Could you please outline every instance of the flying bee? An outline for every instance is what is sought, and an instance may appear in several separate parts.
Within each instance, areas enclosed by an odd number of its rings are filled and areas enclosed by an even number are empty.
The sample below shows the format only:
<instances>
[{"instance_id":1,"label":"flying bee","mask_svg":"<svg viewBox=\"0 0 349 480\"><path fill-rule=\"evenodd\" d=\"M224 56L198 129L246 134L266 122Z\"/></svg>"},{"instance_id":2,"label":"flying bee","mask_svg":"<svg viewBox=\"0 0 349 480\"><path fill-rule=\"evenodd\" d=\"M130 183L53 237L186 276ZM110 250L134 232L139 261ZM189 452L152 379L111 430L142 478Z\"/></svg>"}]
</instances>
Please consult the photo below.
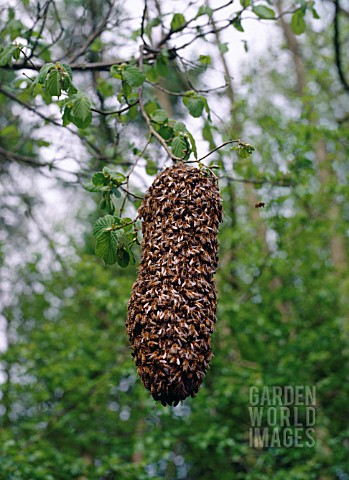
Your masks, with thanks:
<instances>
[{"instance_id":1,"label":"flying bee","mask_svg":"<svg viewBox=\"0 0 349 480\"><path fill-rule=\"evenodd\" d=\"M259 202L255 204L255 208L264 208L265 206L265 202Z\"/></svg>"}]
</instances>

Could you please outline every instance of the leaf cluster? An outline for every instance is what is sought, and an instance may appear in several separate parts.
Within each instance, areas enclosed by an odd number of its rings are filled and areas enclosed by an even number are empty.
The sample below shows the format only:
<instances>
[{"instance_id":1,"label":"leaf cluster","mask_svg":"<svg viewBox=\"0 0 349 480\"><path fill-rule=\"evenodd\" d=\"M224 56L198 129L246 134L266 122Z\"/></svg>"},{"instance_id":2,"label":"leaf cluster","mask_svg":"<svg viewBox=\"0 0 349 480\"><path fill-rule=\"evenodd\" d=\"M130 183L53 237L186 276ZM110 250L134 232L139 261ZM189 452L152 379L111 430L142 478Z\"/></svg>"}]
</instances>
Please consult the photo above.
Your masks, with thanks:
<instances>
[{"instance_id":1,"label":"leaf cluster","mask_svg":"<svg viewBox=\"0 0 349 480\"><path fill-rule=\"evenodd\" d=\"M102 171L95 173L92 177L91 181L83 185L87 191L92 192L102 192L103 196L99 206L109 214L114 214L115 210L115 206L113 200L121 197L121 194L119 188L122 185L126 183L126 179L125 175L119 172L115 172L107 167L103 167Z\"/></svg>"},{"instance_id":2,"label":"leaf cluster","mask_svg":"<svg viewBox=\"0 0 349 480\"><path fill-rule=\"evenodd\" d=\"M103 259L106 265L111 265L117 263L124 268L128 266L130 261L134 262L134 256L132 250L133 245L138 242L137 237L137 230L134 229L134 221L129 218L121 218L111 215L106 215L97 220L93 228L93 235L95 236L96 240L95 252L97 256Z\"/></svg>"},{"instance_id":3,"label":"leaf cluster","mask_svg":"<svg viewBox=\"0 0 349 480\"><path fill-rule=\"evenodd\" d=\"M84 188L90 192L102 192L102 198L99 204L100 209L105 210L107 214L96 221L93 229L93 233L96 239L95 251L97 256L103 259L106 265L111 265L117 262L122 267L127 267L130 261L134 262L134 256L132 250L132 246L138 242L137 231L135 227L135 220L128 218L120 218L114 215L116 210L115 201L121 197L120 187L126 183L126 178L124 174L112 170L105 166L102 171L95 173L89 183L84 184Z\"/></svg>"},{"instance_id":4,"label":"leaf cluster","mask_svg":"<svg viewBox=\"0 0 349 480\"><path fill-rule=\"evenodd\" d=\"M241 142L239 142L237 146L234 146L230 148L233 150L237 150L238 153L241 158L247 158L252 155L253 151L255 150L254 146L251 145L247 143Z\"/></svg>"},{"instance_id":5,"label":"leaf cluster","mask_svg":"<svg viewBox=\"0 0 349 480\"><path fill-rule=\"evenodd\" d=\"M0 67L4 67L11 64L12 59L16 60L15 61L19 59L21 51L21 45L19 44L10 44L0 50Z\"/></svg>"},{"instance_id":6,"label":"leaf cluster","mask_svg":"<svg viewBox=\"0 0 349 480\"><path fill-rule=\"evenodd\" d=\"M50 96L55 96L60 97L64 91L69 95L76 94L78 90L73 83L73 74L69 64L62 64L59 62L54 63L50 62L42 66L37 76L34 80L30 88L31 95L36 96L40 91L40 84L44 89L46 94Z\"/></svg>"}]
</instances>

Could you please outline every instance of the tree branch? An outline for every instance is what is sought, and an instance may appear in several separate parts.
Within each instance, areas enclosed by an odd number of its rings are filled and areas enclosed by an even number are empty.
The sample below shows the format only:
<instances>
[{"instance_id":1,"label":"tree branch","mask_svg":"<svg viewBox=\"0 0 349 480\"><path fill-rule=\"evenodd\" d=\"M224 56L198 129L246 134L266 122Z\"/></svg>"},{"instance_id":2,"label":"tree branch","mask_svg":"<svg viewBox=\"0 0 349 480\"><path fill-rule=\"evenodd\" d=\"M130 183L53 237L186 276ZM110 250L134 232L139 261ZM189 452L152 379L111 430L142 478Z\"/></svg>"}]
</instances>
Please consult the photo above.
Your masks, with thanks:
<instances>
[{"instance_id":1,"label":"tree branch","mask_svg":"<svg viewBox=\"0 0 349 480\"><path fill-rule=\"evenodd\" d=\"M110 61L86 63L82 62L73 63L69 64L70 68L75 71L85 72L98 71L109 71L112 65L120 65L124 63L128 63L131 59L115 59L117 60ZM21 70L25 69L30 70L40 70L44 64L40 64L34 63L30 64L26 62L20 63L14 63L8 66L0 67L7 70ZM154 59L154 53L149 54L143 56L144 60L150 60ZM136 64L139 64L139 60L140 59L136 60ZM54 63L54 60L51 61Z\"/></svg>"},{"instance_id":2,"label":"tree branch","mask_svg":"<svg viewBox=\"0 0 349 480\"><path fill-rule=\"evenodd\" d=\"M227 141L217 147L216 147L213 149L208 153L196 161L200 162L218 150L229 144L236 143L240 143L240 141L238 138L237 140L233 140Z\"/></svg>"},{"instance_id":3,"label":"tree branch","mask_svg":"<svg viewBox=\"0 0 349 480\"><path fill-rule=\"evenodd\" d=\"M154 83L150 81L146 80L146 83L160 90L169 95L181 97L188 96L188 93L184 92L173 92L163 87L157 83ZM191 88L197 93L207 93L214 92L221 89L226 88L227 84L225 84L220 86L208 89L201 89Z\"/></svg>"},{"instance_id":4,"label":"tree branch","mask_svg":"<svg viewBox=\"0 0 349 480\"><path fill-rule=\"evenodd\" d=\"M340 6L339 0L334 0L335 9L334 22L334 39L335 61L338 73L339 78L345 90L349 93L349 85L347 81L343 70L341 49L340 36L339 16L341 11Z\"/></svg>"},{"instance_id":5,"label":"tree branch","mask_svg":"<svg viewBox=\"0 0 349 480\"><path fill-rule=\"evenodd\" d=\"M275 186L284 187L290 187L295 185L295 182L291 180L286 179L284 180L280 180L258 179L252 179L254 178L248 179L232 177L225 175L217 178L222 179L227 179L231 181L242 183L254 184L257 185L270 184Z\"/></svg>"},{"instance_id":6,"label":"tree branch","mask_svg":"<svg viewBox=\"0 0 349 480\"><path fill-rule=\"evenodd\" d=\"M126 106L118 110L108 112L99 110L94 108L91 108L91 111L93 111L102 115L106 116L115 114L119 115L124 112L128 110L139 103L139 101L138 100L133 103Z\"/></svg>"},{"instance_id":7,"label":"tree branch","mask_svg":"<svg viewBox=\"0 0 349 480\"><path fill-rule=\"evenodd\" d=\"M14 162L26 165L31 167L38 168L48 167L55 170L65 173L73 175L77 177L77 181L79 181L79 176L77 173L62 169L59 167L55 166L53 162L41 162L37 161L32 157L25 156L20 154L9 151L4 148L0 146L0 157L4 158L10 162Z\"/></svg>"}]
</instances>

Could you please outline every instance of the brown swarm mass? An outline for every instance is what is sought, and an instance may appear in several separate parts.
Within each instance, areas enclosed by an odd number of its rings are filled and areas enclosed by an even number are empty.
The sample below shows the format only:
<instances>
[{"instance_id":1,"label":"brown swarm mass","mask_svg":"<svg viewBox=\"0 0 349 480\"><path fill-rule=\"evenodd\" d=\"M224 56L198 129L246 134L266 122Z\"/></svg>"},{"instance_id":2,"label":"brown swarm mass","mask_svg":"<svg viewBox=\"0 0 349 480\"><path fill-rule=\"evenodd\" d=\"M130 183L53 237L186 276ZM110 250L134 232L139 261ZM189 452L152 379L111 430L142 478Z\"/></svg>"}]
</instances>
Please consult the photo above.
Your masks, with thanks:
<instances>
[{"instance_id":1,"label":"brown swarm mass","mask_svg":"<svg viewBox=\"0 0 349 480\"><path fill-rule=\"evenodd\" d=\"M157 176L145 196L139 211L139 217L143 219L142 230L143 234L142 255L137 279L133 286L128 308L127 330L134 353L134 360L141 379L154 398L164 404L175 405L190 395L194 397L202 382L212 356L211 337L216 319L216 294L213 276L217 269L218 257L218 227L222 217L222 208L216 180L198 169L179 164L165 170Z\"/></svg>"}]
</instances>

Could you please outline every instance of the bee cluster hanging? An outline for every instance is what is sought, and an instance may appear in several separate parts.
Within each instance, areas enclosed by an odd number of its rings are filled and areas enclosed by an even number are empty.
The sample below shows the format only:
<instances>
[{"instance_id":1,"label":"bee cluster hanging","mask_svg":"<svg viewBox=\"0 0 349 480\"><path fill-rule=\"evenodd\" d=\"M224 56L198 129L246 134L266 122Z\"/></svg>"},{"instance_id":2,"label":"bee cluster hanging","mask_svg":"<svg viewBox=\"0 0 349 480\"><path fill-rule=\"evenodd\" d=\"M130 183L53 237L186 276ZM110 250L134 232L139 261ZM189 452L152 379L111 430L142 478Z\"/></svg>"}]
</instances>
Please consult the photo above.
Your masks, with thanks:
<instances>
[{"instance_id":1,"label":"bee cluster hanging","mask_svg":"<svg viewBox=\"0 0 349 480\"><path fill-rule=\"evenodd\" d=\"M142 228L143 236L141 260L137 279L133 286L128 308L127 329L137 370L145 386L151 393L154 399L161 401L163 405L176 405L190 395L194 397L200 387L212 356L211 337L216 319L216 293L214 279L218 261L218 227L222 217L222 207L216 179L203 171L183 164L178 164L166 169L157 176L145 196L139 211L139 218L143 219Z\"/></svg>"}]
</instances>

